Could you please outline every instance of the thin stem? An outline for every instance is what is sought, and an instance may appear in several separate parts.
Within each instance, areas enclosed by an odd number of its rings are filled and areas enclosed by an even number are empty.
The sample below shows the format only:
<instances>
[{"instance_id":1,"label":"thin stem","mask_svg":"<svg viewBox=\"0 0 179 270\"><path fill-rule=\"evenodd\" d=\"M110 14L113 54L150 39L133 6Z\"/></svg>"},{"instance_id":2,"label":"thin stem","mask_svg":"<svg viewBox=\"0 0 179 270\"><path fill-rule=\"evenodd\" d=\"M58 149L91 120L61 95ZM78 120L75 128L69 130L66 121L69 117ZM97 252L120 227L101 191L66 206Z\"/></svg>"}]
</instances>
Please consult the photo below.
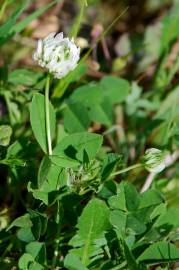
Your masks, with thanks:
<instances>
[{"instance_id":1,"label":"thin stem","mask_svg":"<svg viewBox=\"0 0 179 270\"><path fill-rule=\"evenodd\" d=\"M6 102L7 107L9 115L9 118L11 126L13 126L14 122L15 122L13 114L11 107L12 107L10 102L9 93L8 91L4 91L4 98Z\"/></svg>"},{"instance_id":2,"label":"thin stem","mask_svg":"<svg viewBox=\"0 0 179 270\"><path fill-rule=\"evenodd\" d=\"M136 168L144 166L140 163L137 163L137 164L130 166L124 169L118 171L111 174L111 176L115 176L119 174L121 174Z\"/></svg>"},{"instance_id":3,"label":"thin stem","mask_svg":"<svg viewBox=\"0 0 179 270\"><path fill-rule=\"evenodd\" d=\"M50 123L50 119L49 104L50 106L49 99L49 91L50 81L50 77L49 73L46 80L45 93L45 110L46 126L46 132L48 148L48 154L51 155L52 155L52 147L51 136Z\"/></svg>"},{"instance_id":4,"label":"thin stem","mask_svg":"<svg viewBox=\"0 0 179 270\"><path fill-rule=\"evenodd\" d=\"M0 10L0 20L2 20L6 9L9 4L10 1L9 0L5 0L3 4L2 5L1 9Z\"/></svg>"}]
</instances>

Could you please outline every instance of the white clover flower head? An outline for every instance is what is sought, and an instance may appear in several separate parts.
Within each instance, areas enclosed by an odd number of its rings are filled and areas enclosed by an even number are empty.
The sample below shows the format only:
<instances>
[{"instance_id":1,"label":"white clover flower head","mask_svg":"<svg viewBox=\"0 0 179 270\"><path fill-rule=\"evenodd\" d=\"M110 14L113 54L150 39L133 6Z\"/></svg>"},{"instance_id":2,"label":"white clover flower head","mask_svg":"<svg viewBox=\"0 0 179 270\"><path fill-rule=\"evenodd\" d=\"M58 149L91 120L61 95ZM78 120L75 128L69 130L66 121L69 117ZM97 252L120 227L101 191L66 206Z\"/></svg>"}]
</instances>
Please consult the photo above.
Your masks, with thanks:
<instances>
[{"instance_id":1,"label":"white clover flower head","mask_svg":"<svg viewBox=\"0 0 179 270\"><path fill-rule=\"evenodd\" d=\"M158 173L165 169L165 160L166 154L165 152L155 148L151 148L146 150L144 155L142 159L142 162L146 170L150 171L148 172Z\"/></svg>"},{"instance_id":2,"label":"white clover flower head","mask_svg":"<svg viewBox=\"0 0 179 270\"><path fill-rule=\"evenodd\" d=\"M65 38L63 37L63 33L56 34L56 32L54 32L49 34L46 38L42 40L38 40L37 48L33 55L33 59L38 62L38 63L41 67L45 67L55 78L61 78L65 76L71 71L75 69L77 65L77 63L80 57L80 48L76 46L73 39Z\"/></svg>"}]
</instances>

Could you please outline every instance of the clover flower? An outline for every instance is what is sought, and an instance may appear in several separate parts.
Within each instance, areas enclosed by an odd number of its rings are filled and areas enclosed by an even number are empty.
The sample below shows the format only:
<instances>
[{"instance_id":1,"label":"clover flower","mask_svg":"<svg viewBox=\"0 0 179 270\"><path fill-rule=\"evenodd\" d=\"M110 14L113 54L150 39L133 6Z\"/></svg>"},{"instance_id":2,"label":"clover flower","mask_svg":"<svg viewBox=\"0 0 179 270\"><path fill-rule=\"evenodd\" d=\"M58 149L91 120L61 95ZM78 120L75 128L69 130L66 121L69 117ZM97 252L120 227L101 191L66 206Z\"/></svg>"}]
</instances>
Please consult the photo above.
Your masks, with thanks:
<instances>
[{"instance_id":1,"label":"clover flower","mask_svg":"<svg viewBox=\"0 0 179 270\"><path fill-rule=\"evenodd\" d=\"M33 55L33 59L38 62L38 63L41 67L45 67L55 78L61 78L67 75L70 71L74 70L80 57L80 48L76 46L73 40L74 39L65 38L63 37L63 33L56 34L55 32L49 34L46 38L42 40L38 40L38 43L37 48L34 54Z\"/></svg>"},{"instance_id":2,"label":"clover flower","mask_svg":"<svg viewBox=\"0 0 179 270\"><path fill-rule=\"evenodd\" d=\"M142 162L146 170L150 171L148 172L158 173L165 169L165 161L166 153L158 149L154 148L151 148L146 150L144 155L142 159Z\"/></svg>"}]
</instances>

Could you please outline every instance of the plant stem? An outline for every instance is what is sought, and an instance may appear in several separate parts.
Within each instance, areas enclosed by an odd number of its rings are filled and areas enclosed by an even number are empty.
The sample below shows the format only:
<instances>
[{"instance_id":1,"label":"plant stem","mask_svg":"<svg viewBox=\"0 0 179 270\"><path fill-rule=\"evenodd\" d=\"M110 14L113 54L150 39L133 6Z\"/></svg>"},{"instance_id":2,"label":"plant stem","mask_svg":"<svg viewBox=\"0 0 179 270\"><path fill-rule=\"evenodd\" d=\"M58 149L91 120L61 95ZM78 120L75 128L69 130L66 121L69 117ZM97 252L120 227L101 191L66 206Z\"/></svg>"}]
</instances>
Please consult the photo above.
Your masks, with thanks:
<instances>
[{"instance_id":1,"label":"plant stem","mask_svg":"<svg viewBox=\"0 0 179 270\"><path fill-rule=\"evenodd\" d=\"M2 5L1 9L0 10L0 20L2 20L6 9L9 4L10 1L9 0L5 0L3 4Z\"/></svg>"},{"instance_id":2,"label":"plant stem","mask_svg":"<svg viewBox=\"0 0 179 270\"><path fill-rule=\"evenodd\" d=\"M115 176L119 174L121 174L136 168L144 166L140 163L137 163L137 164L130 166L124 169L118 171L111 174L111 176Z\"/></svg>"},{"instance_id":3,"label":"plant stem","mask_svg":"<svg viewBox=\"0 0 179 270\"><path fill-rule=\"evenodd\" d=\"M51 155L52 155L52 147L51 136L50 123L50 119L49 104L50 106L49 99L49 93L50 79L50 75L48 74L47 76L45 90L45 110L46 126L46 132L48 148L48 154Z\"/></svg>"}]
</instances>

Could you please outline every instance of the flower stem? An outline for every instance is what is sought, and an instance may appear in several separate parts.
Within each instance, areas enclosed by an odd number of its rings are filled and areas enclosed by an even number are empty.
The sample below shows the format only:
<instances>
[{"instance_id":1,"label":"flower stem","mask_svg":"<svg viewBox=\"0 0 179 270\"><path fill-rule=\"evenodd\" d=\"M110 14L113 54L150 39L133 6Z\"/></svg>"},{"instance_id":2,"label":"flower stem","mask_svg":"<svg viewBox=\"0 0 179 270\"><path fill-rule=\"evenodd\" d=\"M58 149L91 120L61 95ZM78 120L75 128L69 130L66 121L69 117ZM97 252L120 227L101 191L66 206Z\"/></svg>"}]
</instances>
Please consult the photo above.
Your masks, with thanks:
<instances>
[{"instance_id":1,"label":"flower stem","mask_svg":"<svg viewBox=\"0 0 179 270\"><path fill-rule=\"evenodd\" d=\"M121 174L136 168L144 166L140 163L136 163L138 164L135 164L124 169L118 171L111 174L111 176L115 176L119 174Z\"/></svg>"},{"instance_id":2,"label":"flower stem","mask_svg":"<svg viewBox=\"0 0 179 270\"><path fill-rule=\"evenodd\" d=\"M48 154L51 155L52 155L52 147L51 136L50 123L50 119L49 104L50 106L49 99L49 93L50 79L50 75L48 74L47 76L45 88L45 111L46 127L46 132L48 148Z\"/></svg>"}]
</instances>

